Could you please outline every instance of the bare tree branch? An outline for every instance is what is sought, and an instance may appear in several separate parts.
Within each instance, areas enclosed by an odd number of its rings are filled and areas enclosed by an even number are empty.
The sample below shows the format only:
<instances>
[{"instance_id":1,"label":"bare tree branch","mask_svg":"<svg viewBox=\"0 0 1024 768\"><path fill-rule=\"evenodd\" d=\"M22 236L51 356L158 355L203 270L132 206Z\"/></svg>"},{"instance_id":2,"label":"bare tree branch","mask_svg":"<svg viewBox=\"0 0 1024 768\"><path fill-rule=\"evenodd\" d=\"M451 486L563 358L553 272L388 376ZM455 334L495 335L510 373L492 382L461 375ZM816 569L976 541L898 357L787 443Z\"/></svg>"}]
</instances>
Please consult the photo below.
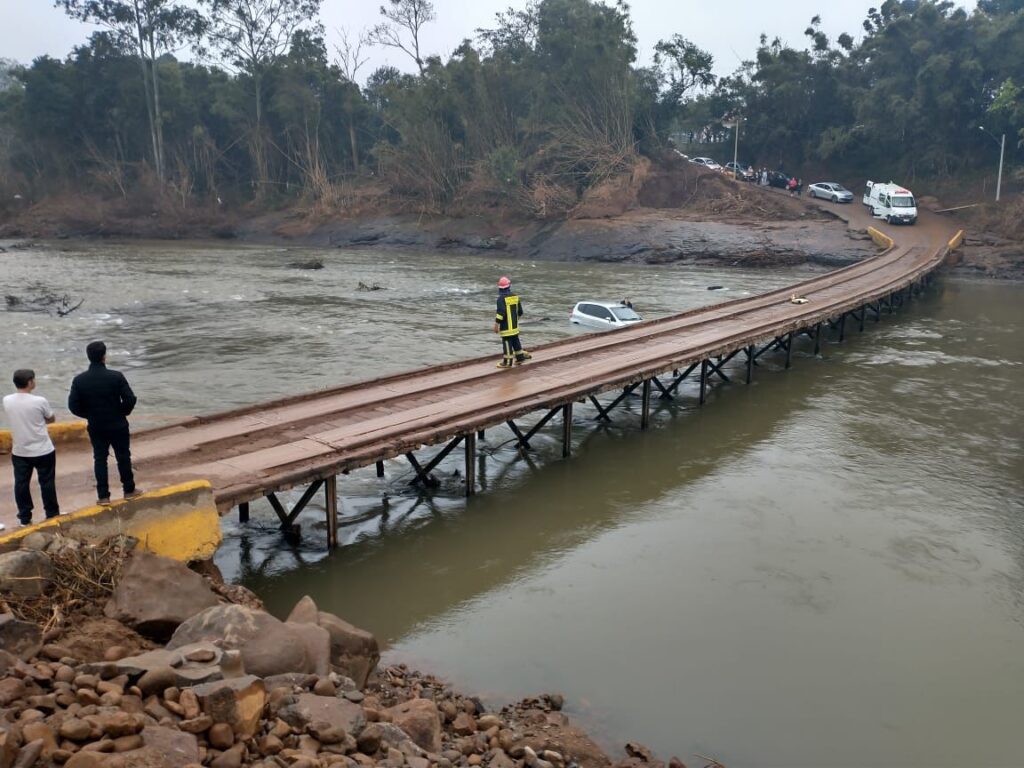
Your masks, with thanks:
<instances>
[{"instance_id":1,"label":"bare tree branch","mask_svg":"<svg viewBox=\"0 0 1024 768\"><path fill-rule=\"evenodd\" d=\"M429 0L388 0L388 5L380 6L380 14L385 20L371 29L369 39L372 43L401 50L414 60L422 76L424 69L424 62L421 54L420 35L423 26L436 19L434 4Z\"/></svg>"}]
</instances>

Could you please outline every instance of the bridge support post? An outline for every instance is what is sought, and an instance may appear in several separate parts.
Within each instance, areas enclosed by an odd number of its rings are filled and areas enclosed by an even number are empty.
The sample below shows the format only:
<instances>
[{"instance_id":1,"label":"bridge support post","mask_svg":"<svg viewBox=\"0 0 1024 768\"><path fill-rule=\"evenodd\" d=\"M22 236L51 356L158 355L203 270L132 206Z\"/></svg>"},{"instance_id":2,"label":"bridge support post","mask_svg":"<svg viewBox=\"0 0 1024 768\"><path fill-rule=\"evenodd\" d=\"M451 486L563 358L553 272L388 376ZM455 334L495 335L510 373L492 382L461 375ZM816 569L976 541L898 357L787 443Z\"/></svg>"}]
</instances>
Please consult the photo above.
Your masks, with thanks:
<instances>
[{"instance_id":1,"label":"bridge support post","mask_svg":"<svg viewBox=\"0 0 1024 768\"><path fill-rule=\"evenodd\" d=\"M644 379L642 386L641 423L641 430L645 430L649 427L650 415L651 383L649 379Z\"/></svg>"},{"instance_id":2,"label":"bridge support post","mask_svg":"<svg viewBox=\"0 0 1024 768\"><path fill-rule=\"evenodd\" d=\"M329 550L338 547L338 509L337 486L337 477L333 475L324 480L325 500L325 510L327 529L327 541Z\"/></svg>"},{"instance_id":3,"label":"bridge support post","mask_svg":"<svg viewBox=\"0 0 1024 768\"><path fill-rule=\"evenodd\" d=\"M755 358L756 345L751 345L745 349L746 359L746 383L749 385L752 381L752 375Z\"/></svg>"},{"instance_id":4,"label":"bridge support post","mask_svg":"<svg viewBox=\"0 0 1024 768\"><path fill-rule=\"evenodd\" d=\"M791 366L791 355L794 336L792 332L786 335L785 351L786 350L785 364L784 368L788 370Z\"/></svg>"},{"instance_id":5,"label":"bridge support post","mask_svg":"<svg viewBox=\"0 0 1024 768\"><path fill-rule=\"evenodd\" d=\"M859 333L864 331L865 318L867 309L866 305L862 305L860 309L859 324Z\"/></svg>"},{"instance_id":6,"label":"bridge support post","mask_svg":"<svg viewBox=\"0 0 1024 768\"><path fill-rule=\"evenodd\" d=\"M475 495L476 480L475 476L476 458L476 434L473 432L468 432L464 439L465 469L465 482L466 484L465 493L467 497Z\"/></svg>"},{"instance_id":7,"label":"bridge support post","mask_svg":"<svg viewBox=\"0 0 1024 768\"><path fill-rule=\"evenodd\" d=\"M814 338L815 342L814 351L815 356L820 355L821 343L821 324L820 322L816 324Z\"/></svg>"},{"instance_id":8,"label":"bridge support post","mask_svg":"<svg viewBox=\"0 0 1024 768\"><path fill-rule=\"evenodd\" d=\"M562 406L562 457L567 458L571 455L572 439L572 416L573 406L571 402Z\"/></svg>"},{"instance_id":9,"label":"bridge support post","mask_svg":"<svg viewBox=\"0 0 1024 768\"><path fill-rule=\"evenodd\" d=\"M239 523L248 523L250 518L249 502L243 502L238 505Z\"/></svg>"},{"instance_id":10,"label":"bridge support post","mask_svg":"<svg viewBox=\"0 0 1024 768\"><path fill-rule=\"evenodd\" d=\"M699 404L704 405L706 398L706 392L708 380L708 361L704 359L701 363L700 381L699 388Z\"/></svg>"},{"instance_id":11,"label":"bridge support post","mask_svg":"<svg viewBox=\"0 0 1024 768\"><path fill-rule=\"evenodd\" d=\"M843 312L840 316L839 321L839 337L838 339L841 344L845 340L845 322L847 313Z\"/></svg>"},{"instance_id":12,"label":"bridge support post","mask_svg":"<svg viewBox=\"0 0 1024 768\"><path fill-rule=\"evenodd\" d=\"M385 476L384 467L384 461L376 461L376 475L378 478L382 478Z\"/></svg>"}]
</instances>

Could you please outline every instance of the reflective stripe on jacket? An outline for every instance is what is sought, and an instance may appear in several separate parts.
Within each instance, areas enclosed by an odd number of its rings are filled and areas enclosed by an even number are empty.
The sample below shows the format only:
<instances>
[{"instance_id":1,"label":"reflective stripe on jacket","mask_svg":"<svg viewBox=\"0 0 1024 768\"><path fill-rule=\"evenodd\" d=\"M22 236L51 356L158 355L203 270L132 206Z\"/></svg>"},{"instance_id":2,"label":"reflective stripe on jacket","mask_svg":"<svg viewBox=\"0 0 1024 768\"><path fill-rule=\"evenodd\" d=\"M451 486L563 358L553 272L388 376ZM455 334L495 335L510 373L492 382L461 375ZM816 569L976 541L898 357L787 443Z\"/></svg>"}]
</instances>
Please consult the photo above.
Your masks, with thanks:
<instances>
[{"instance_id":1,"label":"reflective stripe on jacket","mask_svg":"<svg viewBox=\"0 0 1024 768\"><path fill-rule=\"evenodd\" d=\"M514 336L519 334L519 319L523 313L520 297L513 294L499 295L497 301L495 321L499 326L499 332L502 337Z\"/></svg>"}]
</instances>

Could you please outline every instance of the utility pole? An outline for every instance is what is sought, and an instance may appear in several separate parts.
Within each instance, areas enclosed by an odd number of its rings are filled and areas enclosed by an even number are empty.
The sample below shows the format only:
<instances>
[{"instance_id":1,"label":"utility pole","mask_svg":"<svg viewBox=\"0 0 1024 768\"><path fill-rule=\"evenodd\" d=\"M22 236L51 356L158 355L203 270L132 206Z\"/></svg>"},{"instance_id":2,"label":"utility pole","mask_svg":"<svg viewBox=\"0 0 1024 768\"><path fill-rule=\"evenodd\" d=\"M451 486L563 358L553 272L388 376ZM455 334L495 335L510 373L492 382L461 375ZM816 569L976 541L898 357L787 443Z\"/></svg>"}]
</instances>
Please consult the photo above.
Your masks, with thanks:
<instances>
[{"instance_id":1,"label":"utility pole","mask_svg":"<svg viewBox=\"0 0 1024 768\"><path fill-rule=\"evenodd\" d=\"M995 197L996 202L999 202L1001 197L1001 181L1004 163L1005 145L1005 133L1002 134L1001 139L996 139L994 135L987 131L983 126L979 126L979 130L984 132L1000 145L1000 155L997 179L997 185Z\"/></svg>"},{"instance_id":2,"label":"utility pole","mask_svg":"<svg viewBox=\"0 0 1024 768\"><path fill-rule=\"evenodd\" d=\"M744 119L745 118L737 117L730 121L723 120L722 124L728 127L733 127L735 131L734 140L734 152L733 167L734 179L739 179L738 158L738 138L740 126Z\"/></svg>"},{"instance_id":3,"label":"utility pole","mask_svg":"<svg viewBox=\"0 0 1024 768\"><path fill-rule=\"evenodd\" d=\"M735 126L734 151L734 158L733 162L734 178L738 180L739 176L738 165L738 137L741 120L737 118Z\"/></svg>"}]
</instances>

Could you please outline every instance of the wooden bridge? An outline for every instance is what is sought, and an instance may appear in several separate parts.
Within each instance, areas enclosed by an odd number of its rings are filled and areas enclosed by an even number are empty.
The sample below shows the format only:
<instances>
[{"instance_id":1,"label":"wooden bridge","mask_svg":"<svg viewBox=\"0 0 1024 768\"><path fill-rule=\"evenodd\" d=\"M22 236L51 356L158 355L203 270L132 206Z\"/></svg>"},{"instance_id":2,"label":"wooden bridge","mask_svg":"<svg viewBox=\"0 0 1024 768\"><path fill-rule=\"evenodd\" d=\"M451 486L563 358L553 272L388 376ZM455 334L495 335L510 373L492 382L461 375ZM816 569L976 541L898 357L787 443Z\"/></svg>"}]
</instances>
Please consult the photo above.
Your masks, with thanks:
<instances>
[{"instance_id":1,"label":"wooden bridge","mask_svg":"<svg viewBox=\"0 0 1024 768\"><path fill-rule=\"evenodd\" d=\"M818 349L911 300L948 253L950 230L939 218L924 214L916 226L887 231L897 242L878 256L769 293L722 303L611 332L575 337L534 348L534 361L509 371L495 369L496 355L441 365L213 415L195 417L133 435L132 449L137 478L147 489L200 478L211 482L221 515L237 507L242 520L248 520L249 502L266 497L287 529L314 495L324 490L329 544L337 545L338 475L373 464L382 475L385 459L406 456L420 480L427 480L434 467L460 445L464 454L466 494L475 493L476 442L483 429L506 427L524 449L534 434L554 420L560 425L564 457L570 455L573 409L586 405L599 420L637 389L641 398L639 428L648 427L651 397L673 398L684 381L696 380L701 404L708 387L740 375L749 382L759 357L781 354L788 369L797 342ZM64 511L78 509L95 501L89 445L61 446L58 462L58 489ZM0 521L15 526L11 473L0 474ZM276 494L299 486L306 489L295 505L288 510ZM873 223L856 204L845 210L855 227ZM416 451L439 445L432 458L417 457ZM527 428L519 420L535 412L542 416ZM792 303L793 295L807 298L806 303Z\"/></svg>"}]
</instances>

